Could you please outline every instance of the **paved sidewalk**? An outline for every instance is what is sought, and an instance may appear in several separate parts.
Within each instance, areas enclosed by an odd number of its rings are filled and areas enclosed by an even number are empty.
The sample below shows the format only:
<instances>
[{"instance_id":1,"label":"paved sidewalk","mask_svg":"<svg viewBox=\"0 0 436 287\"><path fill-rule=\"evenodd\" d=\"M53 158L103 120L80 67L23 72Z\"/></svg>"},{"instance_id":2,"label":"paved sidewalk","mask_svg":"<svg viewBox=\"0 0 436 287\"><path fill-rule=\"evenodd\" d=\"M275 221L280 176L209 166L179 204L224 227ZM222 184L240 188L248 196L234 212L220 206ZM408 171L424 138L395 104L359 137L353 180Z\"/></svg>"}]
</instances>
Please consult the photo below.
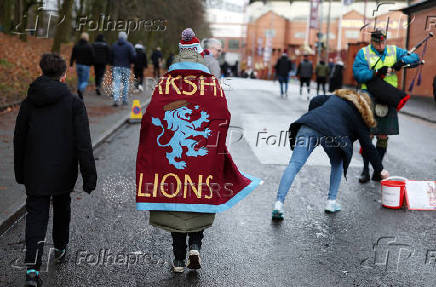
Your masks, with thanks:
<instances>
[{"instance_id":1,"label":"paved sidewalk","mask_svg":"<svg viewBox=\"0 0 436 287\"><path fill-rule=\"evenodd\" d=\"M411 98L401 110L400 113L402 113L414 117L433 123L436 123L436 103L432 97L424 96L413 96L412 94ZM316 91L316 84L312 83L311 87L312 91ZM347 86L343 87L353 89L356 87ZM297 81L293 83L298 83Z\"/></svg>"},{"instance_id":2,"label":"paved sidewalk","mask_svg":"<svg viewBox=\"0 0 436 287\"><path fill-rule=\"evenodd\" d=\"M436 123L436 103L432 97L418 96L412 96L411 98L403 108L400 112L415 117L434 123Z\"/></svg>"},{"instance_id":3,"label":"paved sidewalk","mask_svg":"<svg viewBox=\"0 0 436 287\"><path fill-rule=\"evenodd\" d=\"M18 113L18 109L13 110L15 111L0 114L0 214L0 235L12 223L17 219L24 214L24 207L26 195L24 186L16 183L14 173L13 142L13 137L16 117ZM132 93L129 99L129 106L112 107L112 99L106 95L97 96L94 91L88 90L85 96L85 103L89 118L92 143L94 148L127 120L130 115L131 105L133 99L139 99L143 107L147 104L151 98L151 89L148 89L141 93L137 92Z\"/></svg>"}]
</instances>

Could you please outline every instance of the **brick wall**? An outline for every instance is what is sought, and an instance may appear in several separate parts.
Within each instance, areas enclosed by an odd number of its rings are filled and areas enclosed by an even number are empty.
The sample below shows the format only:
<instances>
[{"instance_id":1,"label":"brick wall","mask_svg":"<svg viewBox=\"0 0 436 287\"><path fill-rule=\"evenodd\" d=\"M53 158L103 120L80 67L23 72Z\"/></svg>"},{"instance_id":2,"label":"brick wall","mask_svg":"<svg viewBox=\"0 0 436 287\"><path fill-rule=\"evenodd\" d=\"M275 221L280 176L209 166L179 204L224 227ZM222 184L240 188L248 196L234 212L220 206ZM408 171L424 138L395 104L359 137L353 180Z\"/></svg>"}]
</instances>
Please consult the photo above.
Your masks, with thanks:
<instances>
[{"instance_id":1,"label":"brick wall","mask_svg":"<svg viewBox=\"0 0 436 287\"><path fill-rule=\"evenodd\" d=\"M426 96L433 96L433 89L432 85L433 79L436 75L436 55L434 51L436 51L436 39L433 38L428 41L427 51L424 59L426 63L422 68L422 81L420 86L416 86L411 93L415 95ZM436 27L426 27L426 24L428 17L436 17L436 7L420 11L412 14L411 17L415 17L410 26L409 41L409 49L415 45L420 41L431 31L436 34ZM406 77L405 86L407 92L411 82L416 74L417 69L414 69L406 71ZM417 51L420 56L423 50L423 46Z\"/></svg>"}]
</instances>

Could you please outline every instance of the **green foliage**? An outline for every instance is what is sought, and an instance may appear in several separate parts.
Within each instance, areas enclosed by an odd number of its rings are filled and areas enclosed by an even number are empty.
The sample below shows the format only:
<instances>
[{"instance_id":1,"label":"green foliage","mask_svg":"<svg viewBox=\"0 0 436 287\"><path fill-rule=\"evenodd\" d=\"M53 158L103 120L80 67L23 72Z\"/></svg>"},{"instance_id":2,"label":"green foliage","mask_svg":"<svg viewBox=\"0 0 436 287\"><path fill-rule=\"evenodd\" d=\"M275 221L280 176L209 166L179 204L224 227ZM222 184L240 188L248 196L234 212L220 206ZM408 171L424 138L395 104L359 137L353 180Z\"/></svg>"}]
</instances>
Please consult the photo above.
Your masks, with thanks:
<instances>
[{"instance_id":1,"label":"green foliage","mask_svg":"<svg viewBox=\"0 0 436 287\"><path fill-rule=\"evenodd\" d=\"M2 66L6 68L13 68L11 67L15 66L6 59L0 59L0 66Z\"/></svg>"}]
</instances>

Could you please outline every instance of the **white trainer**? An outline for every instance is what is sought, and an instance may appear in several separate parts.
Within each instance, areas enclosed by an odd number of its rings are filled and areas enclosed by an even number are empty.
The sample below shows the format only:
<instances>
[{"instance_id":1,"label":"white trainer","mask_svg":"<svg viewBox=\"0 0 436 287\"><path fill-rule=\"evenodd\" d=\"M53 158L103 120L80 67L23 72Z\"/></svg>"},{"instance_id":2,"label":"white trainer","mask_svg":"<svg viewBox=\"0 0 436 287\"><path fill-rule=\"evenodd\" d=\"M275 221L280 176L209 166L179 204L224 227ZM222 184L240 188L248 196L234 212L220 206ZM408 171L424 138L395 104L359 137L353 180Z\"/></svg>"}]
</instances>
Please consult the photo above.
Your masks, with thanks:
<instances>
[{"instance_id":1,"label":"white trainer","mask_svg":"<svg viewBox=\"0 0 436 287\"><path fill-rule=\"evenodd\" d=\"M274 205L274 207L272 213L272 219L275 220L282 220L284 219L283 212L283 203L280 201L276 201Z\"/></svg>"},{"instance_id":2,"label":"white trainer","mask_svg":"<svg viewBox=\"0 0 436 287\"><path fill-rule=\"evenodd\" d=\"M189 255L187 263L187 268L192 269L200 269L201 267L201 260L199 250L189 250Z\"/></svg>"},{"instance_id":3,"label":"white trainer","mask_svg":"<svg viewBox=\"0 0 436 287\"><path fill-rule=\"evenodd\" d=\"M337 200L327 200L327 203L324 210L328 213L334 213L341 210L341 208L340 204L335 201Z\"/></svg>"}]
</instances>

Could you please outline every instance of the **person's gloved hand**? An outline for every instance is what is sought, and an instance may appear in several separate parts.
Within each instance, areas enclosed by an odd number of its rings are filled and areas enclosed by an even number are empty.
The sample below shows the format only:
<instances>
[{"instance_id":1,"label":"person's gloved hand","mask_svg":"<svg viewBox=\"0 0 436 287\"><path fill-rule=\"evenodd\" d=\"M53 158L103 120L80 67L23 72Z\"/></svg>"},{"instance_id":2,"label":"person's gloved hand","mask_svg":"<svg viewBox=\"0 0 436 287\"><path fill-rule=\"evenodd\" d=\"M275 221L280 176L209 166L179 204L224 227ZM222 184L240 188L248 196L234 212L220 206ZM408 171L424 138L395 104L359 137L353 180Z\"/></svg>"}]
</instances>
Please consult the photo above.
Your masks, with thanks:
<instances>
[{"instance_id":1,"label":"person's gloved hand","mask_svg":"<svg viewBox=\"0 0 436 287\"><path fill-rule=\"evenodd\" d=\"M394 70L399 71L405 63L404 62L400 60L401 61L397 61L392 67Z\"/></svg>"},{"instance_id":2,"label":"person's gloved hand","mask_svg":"<svg viewBox=\"0 0 436 287\"><path fill-rule=\"evenodd\" d=\"M400 101L396 109L398 111L400 111L405 105L410 98L410 95L409 94L405 94L407 95L402 99Z\"/></svg>"},{"instance_id":3,"label":"person's gloved hand","mask_svg":"<svg viewBox=\"0 0 436 287\"><path fill-rule=\"evenodd\" d=\"M388 72L388 68L390 67L386 66L383 66L383 67L377 70L376 72L376 76L377 76L383 79L387 74Z\"/></svg>"}]
</instances>

